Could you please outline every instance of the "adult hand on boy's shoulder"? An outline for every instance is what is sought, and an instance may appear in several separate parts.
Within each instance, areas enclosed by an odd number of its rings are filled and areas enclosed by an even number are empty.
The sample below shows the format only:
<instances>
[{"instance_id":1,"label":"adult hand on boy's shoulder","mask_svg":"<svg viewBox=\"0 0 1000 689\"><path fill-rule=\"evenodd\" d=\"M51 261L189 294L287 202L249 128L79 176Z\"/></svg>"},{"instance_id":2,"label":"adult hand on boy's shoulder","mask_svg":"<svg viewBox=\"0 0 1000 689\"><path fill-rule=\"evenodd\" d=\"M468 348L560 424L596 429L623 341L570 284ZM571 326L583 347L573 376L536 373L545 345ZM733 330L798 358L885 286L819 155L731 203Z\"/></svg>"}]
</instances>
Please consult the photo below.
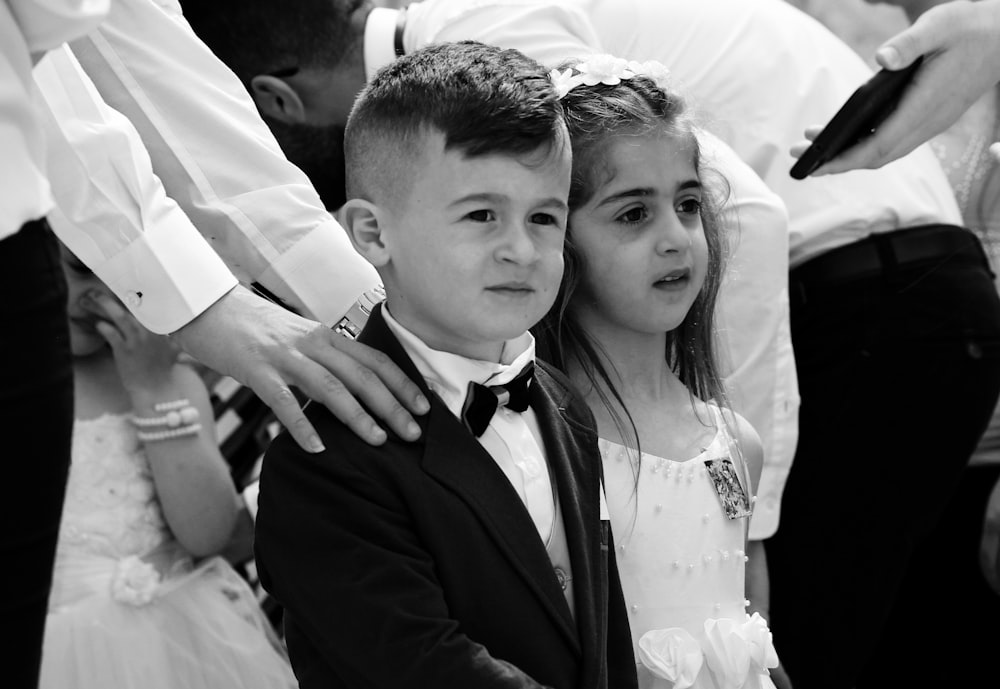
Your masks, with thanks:
<instances>
[{"instance_id":1,"label":"adult hand on boy's shoulder","mask_svg":"<svg viewBox=\"0 0 1000 689\"><path fill-rule=\"evenodd\" d=\"M370 444L379 445L385 441L386 433L365 410L362 403L401 437L408 440L416 439L420 432L411 414L422 414L428 409L428 404L416 385L385 355L336 333L319 323L300 317L237 286L193 321L172 335L185 351L210 367L250 387L273 411L301 447L310 452L322 451L322 443L291 390L293 385L327 408L356 434Z\"/></svg>"}]
</instances>

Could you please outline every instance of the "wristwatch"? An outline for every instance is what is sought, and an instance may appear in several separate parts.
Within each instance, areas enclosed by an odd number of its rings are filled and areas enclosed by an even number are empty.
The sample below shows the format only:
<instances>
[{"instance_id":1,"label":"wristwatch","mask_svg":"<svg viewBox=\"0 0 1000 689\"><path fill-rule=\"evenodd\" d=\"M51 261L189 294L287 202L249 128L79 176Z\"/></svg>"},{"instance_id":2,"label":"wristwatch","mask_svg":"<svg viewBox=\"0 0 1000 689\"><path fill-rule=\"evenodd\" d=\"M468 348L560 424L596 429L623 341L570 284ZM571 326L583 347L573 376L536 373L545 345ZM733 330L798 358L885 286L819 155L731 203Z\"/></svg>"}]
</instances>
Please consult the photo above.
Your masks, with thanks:
<instances>
[{"instance_id":1,"label":"wristwatch","mask_svg":"<svg viewBox=\"0 0 1000 689\"><path fill-rule=\"evenodd\" d=\"M344 317L332 327L335 332L351 339L356 339L364 326L374 306L384 300L386 296L383 285L379 285L371 290L364 292L352 306Z\"/></svg>"}]
</instances>

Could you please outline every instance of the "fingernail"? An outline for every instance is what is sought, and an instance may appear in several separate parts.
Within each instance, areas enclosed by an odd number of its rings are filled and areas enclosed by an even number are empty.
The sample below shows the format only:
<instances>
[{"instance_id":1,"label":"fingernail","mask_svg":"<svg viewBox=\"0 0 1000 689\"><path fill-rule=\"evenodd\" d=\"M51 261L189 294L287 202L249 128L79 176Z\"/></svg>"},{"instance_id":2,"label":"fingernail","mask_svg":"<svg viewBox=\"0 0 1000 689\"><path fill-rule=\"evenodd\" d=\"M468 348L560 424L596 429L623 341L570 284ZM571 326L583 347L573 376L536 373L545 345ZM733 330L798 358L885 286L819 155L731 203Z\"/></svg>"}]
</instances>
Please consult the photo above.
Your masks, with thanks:
<instances>
[{"instance_id":1,"label":"fingernail","mask_svg":"<svg viewBox=\"0 0 1000 689\"><path fill-rule=\"evenodd\" d=\"M407 434L411 439L415 439L419 437L421 432L419 425L414 422L410 422L407 426Z\"/></svg>"},{"instance_id":2,"label":"fingernail","mask_svg":"<svg viewBox=\"0 0 1000 689\"><path fill-rule=\"evenodd\" d=\"M325 447L320 439L317 435L311 435L308 440L311 452L315 453L319 453L325 451Z\"/></svg>"},{"instance_id":3,"label":"fingernail","mask_svg":"<svg viewBox=\"0 0 1000 689\"><path fill-rule=\"evenodd\" d=\"M430 408L429 400L424 396L419 393L415 400L415 409L417 413L426 413Z\"/></svg>"},{"instance_id":4,"label":"fingernail","mask_svg":"<svg viewBox=\"0 0 1000 689\"><path fill-rule=\"evenodd\" d=\"M901 58L898 50L891 46L886 46L881 48L876 52L876 56L880 63L887 68L892 70L900 68Z\"/></svg>"}]
</instances>

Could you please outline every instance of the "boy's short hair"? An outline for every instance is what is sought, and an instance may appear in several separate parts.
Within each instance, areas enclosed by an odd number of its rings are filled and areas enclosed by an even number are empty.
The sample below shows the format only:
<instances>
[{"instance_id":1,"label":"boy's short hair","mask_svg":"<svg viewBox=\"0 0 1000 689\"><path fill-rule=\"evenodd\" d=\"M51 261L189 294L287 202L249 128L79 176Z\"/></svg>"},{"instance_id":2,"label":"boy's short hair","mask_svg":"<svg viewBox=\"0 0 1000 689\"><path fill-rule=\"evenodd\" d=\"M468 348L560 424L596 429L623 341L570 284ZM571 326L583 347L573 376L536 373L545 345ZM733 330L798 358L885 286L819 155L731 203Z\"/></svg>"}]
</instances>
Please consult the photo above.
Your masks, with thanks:
<instances>
[{"instance_id":1,"label":"boy's short hair","mask_svg":"<svg viewBox=\"0 0 1000 689\"><path fill-rule=\"evenodd\" d=\"M362 198L376 203L388 193L407 192L412 175L410 168L420 154L424 135L434 131L444 135L446 149L457 149L469 157L498 153L526 155L547 147L567 145L561 107L546 68L516 50L499 48L472 41L432 45L402 57L379 71L358 98L349 117L345 134L348 198Z\"/></svg>"}]
</instances>

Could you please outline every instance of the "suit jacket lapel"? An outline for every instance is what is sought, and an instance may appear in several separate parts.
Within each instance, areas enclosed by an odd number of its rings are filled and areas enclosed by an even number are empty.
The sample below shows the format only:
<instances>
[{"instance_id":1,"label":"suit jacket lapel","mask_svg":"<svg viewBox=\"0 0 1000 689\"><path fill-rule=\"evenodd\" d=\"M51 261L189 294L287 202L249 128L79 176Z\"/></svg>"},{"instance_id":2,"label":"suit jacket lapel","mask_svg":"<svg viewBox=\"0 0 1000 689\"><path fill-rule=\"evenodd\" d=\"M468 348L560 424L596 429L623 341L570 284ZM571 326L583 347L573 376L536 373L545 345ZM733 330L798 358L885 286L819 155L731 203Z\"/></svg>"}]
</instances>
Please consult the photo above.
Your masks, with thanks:
<instances>
[{"instance_id":1,"label":"suit jacket lapel","mask_svg":"<svg viewBox=\"0 0 1000 689\"><path fill-rule=\"evenodd\" d=\"M607 543L603 542L599 508L600 468L595 449L588 450L582 443L597 442L592 429L573 428L561 412L567 394L554 383L547 385L533 385L531 405L538 417L543 434L548 459L557 486L571 561L575 600L576 625L582 647L582 677L594 677L598 671L597 660L604 656L600 646L604 645L606 633L603 611L607 603L607 559L606 555ZM535 379L544 383L551 380L544 371L539 371Z\"/></svg>"},{"instance_id":2,"label":"suit jacket lapel","mask_svg":"<svg viewBox=\"0 0 1000 689\"><path fill-rule=\"evenodd\" d=\"M535 593L575 650L580 651L580 644L573 618L554 573L551 562L528 511L506 477L489 454L428 387L401 345L388 328L377 305L358 340L384 352L418 385L431 402L431 411L417 419L422 431L421 439L415 442L424 444L422 465L427 473L460 495L478 517L497 545ZM561 501L570 484L564 469L557 481ZM594 600L577 601L577 608L593 606ZM543 428L562 421L548 417L542 424ZM574 582L576 578L577 555L573 552ZM568 539L570 531L568 513L564 512ZM545 437L546 451L550 453L550 437ZM576 551L575 541L569 540L571 551ZM574 522L572 530L579 528Z\"/></svg>"}]
</instances>

